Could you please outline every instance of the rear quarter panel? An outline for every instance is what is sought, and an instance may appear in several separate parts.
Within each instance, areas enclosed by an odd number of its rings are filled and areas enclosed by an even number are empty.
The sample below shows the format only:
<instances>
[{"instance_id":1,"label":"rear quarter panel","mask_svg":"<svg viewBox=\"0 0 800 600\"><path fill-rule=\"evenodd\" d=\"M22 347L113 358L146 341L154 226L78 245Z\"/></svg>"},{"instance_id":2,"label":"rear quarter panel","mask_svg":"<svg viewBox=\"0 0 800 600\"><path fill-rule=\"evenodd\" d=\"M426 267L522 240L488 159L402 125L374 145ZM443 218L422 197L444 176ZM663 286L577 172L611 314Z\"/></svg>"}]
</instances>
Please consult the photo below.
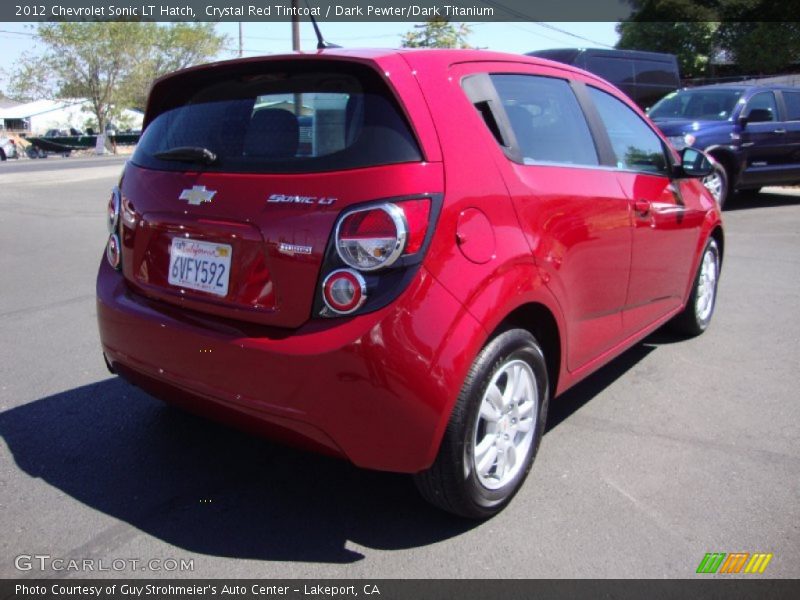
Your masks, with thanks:
<instances>
[{"instance_id":1,"label":"rear quarter panel","mask_svg":"<svg viewBox=\"0 0 800 600\"><path fill-rule=\"evenodd\" d=\"M529 302L545 305L555 317L562 333L565 327L559 306L545 284L547 276L535 263L499 168L498 161L508 161L491 133L461 87L462 77L485 69L487 63L468 63L453 65L442 63L435 65L413 66L430 109L442 149L445 184L445 201L434 240L425 263L426 267L467 309L483 325L484 335L475 338L465 351L472 359L506 317L517 308ZM484 215L491 227L481 234L464 227L464 220L476 209ZM476 235L482 239L477 257L470 251ZM501 63L502 68L515 69L515 62Z\"/></svg>"}]
</instances>

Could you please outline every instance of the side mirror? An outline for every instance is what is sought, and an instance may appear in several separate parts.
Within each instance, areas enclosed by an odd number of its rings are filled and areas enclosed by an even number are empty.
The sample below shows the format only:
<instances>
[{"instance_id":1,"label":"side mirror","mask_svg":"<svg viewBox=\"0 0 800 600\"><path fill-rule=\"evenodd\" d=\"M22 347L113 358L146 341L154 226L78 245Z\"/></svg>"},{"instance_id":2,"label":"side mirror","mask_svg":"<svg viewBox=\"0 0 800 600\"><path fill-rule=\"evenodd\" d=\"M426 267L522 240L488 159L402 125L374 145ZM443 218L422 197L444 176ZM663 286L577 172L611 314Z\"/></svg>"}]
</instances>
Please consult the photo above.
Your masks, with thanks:
<instances>
[{"instance_id":1,"label":"side mirror","mask_svg":"<svg viewBox=\"0 0 800 600\"><path fill-rule=\"evenodd\" d=\"M681 164L679 170L683 177L698 178L706 177L712 173L714 168L710 158L701 151L695 148L687 147L680 152L681 160Z\"/></svg>"}]
</instances>

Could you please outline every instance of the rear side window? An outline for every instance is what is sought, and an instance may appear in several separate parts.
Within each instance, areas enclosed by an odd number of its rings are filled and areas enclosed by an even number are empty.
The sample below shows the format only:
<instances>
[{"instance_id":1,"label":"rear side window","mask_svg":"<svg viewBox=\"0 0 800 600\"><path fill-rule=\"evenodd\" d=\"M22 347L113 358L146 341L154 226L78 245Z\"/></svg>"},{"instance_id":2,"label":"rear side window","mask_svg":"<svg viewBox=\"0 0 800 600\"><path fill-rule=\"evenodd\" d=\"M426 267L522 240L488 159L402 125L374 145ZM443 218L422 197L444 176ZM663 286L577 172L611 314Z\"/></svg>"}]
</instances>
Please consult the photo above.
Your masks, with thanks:
<instances>
[{"instance_id":1,"label":"rear side window","mask_svg":"<svg viewBox=\"0 0 800 600\"><path fill-rule=\"evenodd\" d=\"M637 84L643 84L665 86L675 89L680 86L680 81L677 75L676 70L667 63L663 63L655 61L637 60L634 64L636 76L635 77Z\"/></svg>"},{"instance_id":2,"label":"rear side window","mask_svg":"<svg viewBox=\"0 0 800 600\"><path fill-rule=\"evenodd\" d=\"M667 164L661 139L653 131L631 108L613 96L589 85L588 89L608 133L613 150L616 156L618 168L664 174L667 170Z\"/></svg>"},{"instance_id":3,"label":"rear side window","mask_svg":"<svg viewBox=\"0 0 800 600\"><path fill-rule=\"evenodd\" d=\"M800 121L800 92L790 92L784 91L783 96L787 112L787 120L792 121Z\"/></svg>"},{"instance_id":4,"label":"rear side window","mask_svg":"<svg viewBox=\"0 0 800 600\"><path fill-rule=\"evenodd\" d=\"M635 80L634 74L633 61L626 59L622 59L603 56L589 56L586 60L586 70L596 74L618 86L626 84L633 84Z\"/></svg>"},{"instance_id":5,"label":"rear side window","mask_svg":"<svg viewBox=\"0 0 800 600\"><path fill-rule=\"evenodd\" d=\"M186 170L187 163L159 158L158 154L183 147L204 148L216 155L216 161L202 168L209 171L258 173L313 172L354 168L422 160L420 149L397 103L378 75L366 67L287 63L247 63L219 73L199 73L197 78L153 90L169 98L151 100L158 112L146 128L132 158L132 162L145 167L168 170Z\"/></svg>"},{"instance_id":6,"label":"rear side window","mask_svg":"<svg viewBox=\"0 0 800 600\"><path fill-rule=\"evenodd\" d=\"M574 93L566 80L538 76L502 74L489 76L504 107L517 142L524 164L549 163L558 163L582 165L598 165L599 161L592 136Z\"/></svg>"}]
</instances>

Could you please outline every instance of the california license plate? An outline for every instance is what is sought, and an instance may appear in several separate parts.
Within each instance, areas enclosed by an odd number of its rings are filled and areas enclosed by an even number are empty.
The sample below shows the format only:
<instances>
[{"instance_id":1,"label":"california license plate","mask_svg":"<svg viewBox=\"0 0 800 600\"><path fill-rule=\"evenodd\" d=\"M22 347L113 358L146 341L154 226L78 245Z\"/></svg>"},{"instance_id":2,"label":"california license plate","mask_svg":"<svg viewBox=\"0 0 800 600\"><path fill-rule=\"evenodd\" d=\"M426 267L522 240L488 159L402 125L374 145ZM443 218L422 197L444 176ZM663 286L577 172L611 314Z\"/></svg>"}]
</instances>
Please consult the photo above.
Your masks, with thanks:
<instances>
[{"instance_id":1,"label":"california license plate","mask_svg":"<svg viewBox=\"0 0 800 600\"><path fill-rule=\"evenodd\" d=\"M169 284L226 297L228 290L232 250L230 245L199 241L186 238L174 238L170 247L170 262L168 280Z\"/></svg>"}]
</instances>

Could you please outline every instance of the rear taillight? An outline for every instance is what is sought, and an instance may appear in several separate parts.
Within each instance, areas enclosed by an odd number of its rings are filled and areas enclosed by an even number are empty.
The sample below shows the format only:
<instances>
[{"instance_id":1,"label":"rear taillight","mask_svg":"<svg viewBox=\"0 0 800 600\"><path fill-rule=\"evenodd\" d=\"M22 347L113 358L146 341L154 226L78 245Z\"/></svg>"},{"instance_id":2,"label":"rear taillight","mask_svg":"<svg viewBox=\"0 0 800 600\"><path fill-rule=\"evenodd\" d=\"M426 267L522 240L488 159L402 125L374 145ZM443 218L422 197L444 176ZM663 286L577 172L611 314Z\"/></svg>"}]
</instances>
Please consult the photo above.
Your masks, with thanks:
<instances>
[{"instance_id":1,"label":"rear taillight","mask_svg":"<svg viewBox=\"0 0 800 600\"><path fill-rule=\"evenodd\" d=\"M392 265L400 256L405 248L407 233L406 221L403 213L395 204L383 204L373 207L353 211L344 216L338 224L336 234L336 249L342 261L349 266L364 271L371 271Z\"/></svg>"},{"instance_id":2,"label":"rear taillight","mask_svg":"<svg viewBox=\"0 0 800 600\"><path fill-rule=\"evenodd\" d=\"M358 272L348 269L341 269L328 274L323 283L323 298L327 307L339 314L350 314L362 306L367 297L367 288L365 280Z\"/></svg>"},{"instance_id":3,"label":"rear taillight","mask_svg":"<svg viewBox=\"0 0 800 600\"><path fill-rule=\"evenodd\" d=\"M119 227L121 204L121 196L119 187L115 186L112 190L107 209L107 227L110 235L107 242L106 253L106 257L112 268L119 270L121 267L121 244L119 236Z\"/></svg>"},{"instance_id":4,"label":"rear taillight","mask_svg":"<svg viewBox=\"0 0 800 600\"><path fill-rule=\"evenodd\" d=\"M396 203L385 203L348 212L339 221L336 228L335 242L338 255L345 264L355 269L368 272L391 266L404 254L414 254L421 248L426 235L430 210L430 199L424 198Z\"/></svg>"},{"instance_id":5,"label":"rear taillight","mask_svg":"<svg viewBox=\"0 0 800 600\"><path fill-rule=\"evenodd\" d=\"M121 205L119 188L114 187L109 200L107 210L107 225L109 233L114 233L117 229L119 218Z\"/></svg>"},{"instance_id":6,"label":"rear taillight","mask_svg":"<svg viewBox=\"0 0 800 600\"><path fill-rule=\"evenodd\" d=\"M347 210L338 219L322 268L320 293L315 301L315 314L325 317L343 316L376 310L388 304L407 286L424 256L442 201L441 195L433 194L421 197L399 198L364 205Z\"/></svg>"},{"instance_id":7,"label":"rear taillight","mask_svg":"<svg viewBox=\"0 0 800 600\"><path fill-rule=\"evenodd\" d=\"M121 248L119 236L115 233L112 233L109 238L107 243L106 256L109 263L112 268L119 270L121 266Z\"/></svg>"},{"instance_id":8,"label":"rear taillight","mask_svg":"<svg viewBox=\"0 0 800 600\"><path fill-rule=\"evenodd\" d=\"M403 201L396 204L402 211L405 217L408 229L408 236L404 254L412 255L418 252L423 246L426 236L430 217L431 201L429 198L418 199Z\"/></svg>"}]
</instances>

